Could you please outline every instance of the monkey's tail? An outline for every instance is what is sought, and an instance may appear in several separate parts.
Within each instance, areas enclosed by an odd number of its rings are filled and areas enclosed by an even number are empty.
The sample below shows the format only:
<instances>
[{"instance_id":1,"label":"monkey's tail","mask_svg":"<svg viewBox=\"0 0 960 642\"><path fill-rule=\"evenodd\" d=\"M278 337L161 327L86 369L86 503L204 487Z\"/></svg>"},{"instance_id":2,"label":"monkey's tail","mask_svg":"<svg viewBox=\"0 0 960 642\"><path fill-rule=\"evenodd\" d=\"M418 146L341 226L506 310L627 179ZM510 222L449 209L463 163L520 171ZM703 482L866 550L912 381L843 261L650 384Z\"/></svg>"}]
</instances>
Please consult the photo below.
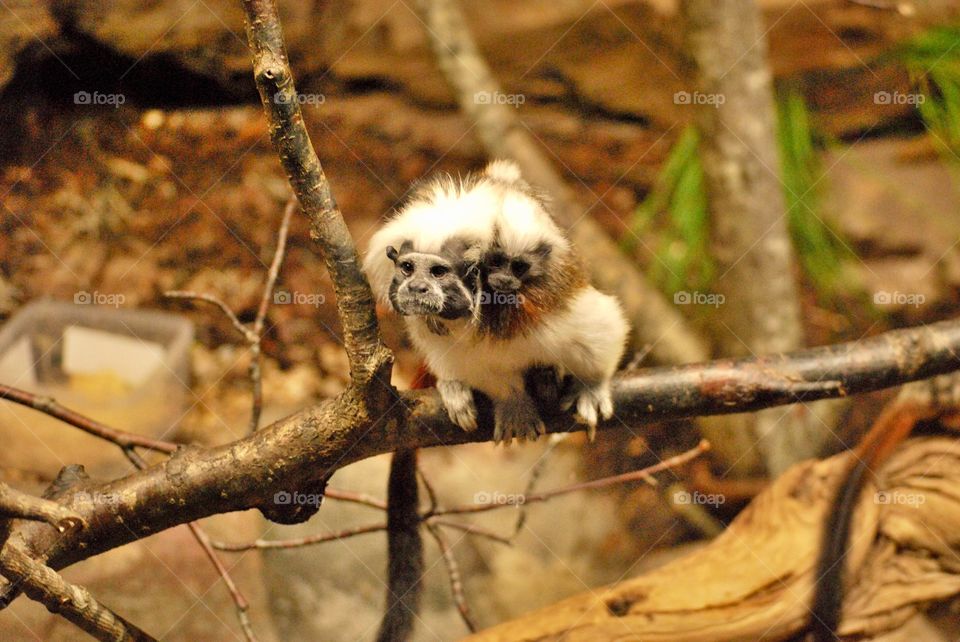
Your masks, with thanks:
<instances>
[{"instance_id":1,"label":"monkey's tail","mask_svg":"<svg viewBox=\"0 0 960 642\"><path fill-rule=\"evenodd\" d=\"M894 401L885 408L854 452L855 460L842 479L824 524L820 555L816 567L814 599L811 608L809 626L814 642L835 642L841 621L844 592L844 571L853 521L853 515L861 494L874 471L887 461L897 446L907 438L918 421L932 418L939 413L928 405L913 402Z\"/></svg>"},{"instance_id":2,"label":"monkey's tail","mask_svg":"<svg viewBox=\"0 0 960 642\"><path fill-rule=\"evenodd\" d=\"M869 465L863 460L857 460L847 472L831 505L830 511L824 524L820 555L816 567L814 600L811 607L810 630L815 642L835 642L842 610L845 561L852 524L854 509L869 476Z\"/></svg>"},{"instance_id":3,"label":"monkey's tail","mask_svg":"<svg viewBox=\"0 0 960 642\"><path fill-rule=\"evenodd\" d=\"M388 539L388 581L386 606L378 634L378 642L402 642L409 639L413 631L419 608L422 589L421 581L424 571L423 544L420 528L419 499L417 476L417 450L397 450L393 455L388 484L387 535ZM425 366L421 365L411 386L414 389L428 388L435 384L435 380Z\"/></svg>"}]
</instances>

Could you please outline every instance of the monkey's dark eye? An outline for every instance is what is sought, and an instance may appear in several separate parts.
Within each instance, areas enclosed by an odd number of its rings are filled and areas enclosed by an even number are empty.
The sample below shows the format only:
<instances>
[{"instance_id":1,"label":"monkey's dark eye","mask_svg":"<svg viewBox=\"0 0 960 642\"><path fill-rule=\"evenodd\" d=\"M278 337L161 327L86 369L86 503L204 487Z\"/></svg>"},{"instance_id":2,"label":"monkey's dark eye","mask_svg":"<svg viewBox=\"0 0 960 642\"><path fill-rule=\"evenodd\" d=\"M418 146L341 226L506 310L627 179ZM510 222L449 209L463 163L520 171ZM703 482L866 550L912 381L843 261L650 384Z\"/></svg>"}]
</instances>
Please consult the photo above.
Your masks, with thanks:
<instances>
[{"instance_id":1,"label":"monkey's dark eye","mask_svg":"<svg viewBox=\"0 0 960 642\"><path fill-rule=\"evenodd\" d=\"M496 268L501 268L505 266L507 262L506 256L499 254L495 254L490 256L487 260L487 264L491 267Z\"/></svg>"},{"instance_id":2,"label":"monkey's dark eye","mask_svg":"<svg viewBox=\"0 0 960 642\"><path fill-rule=\"evenodd\" d=\"M446 266L442 265L436 265L430 268L430 274L436 278L440 278L446 275L450 272L450 268Z\"/></svg>"},{"instance_id":3,"label":"monkey's dark eye","mask_svg":"<svg viewBox=\"0 0 960 642\"><path fill-rule=\"evenodd\" d=\"M511 264L511 269L515 276L520 277L526 274L529 270L531 266L528 262L521 260L514 260Z\"/></svg>"},{"instance_id":4,"label":"monkey's dark eye","mask_svg":"<svg viewBox=\"0 0 960 642\"><path fill-rule=\"evenodd\" d=\"M404 261L399 264L400 269L403 274L408 276L413 273L414 269L413 263L409 261Z\"/></svg>"}]
</instances>

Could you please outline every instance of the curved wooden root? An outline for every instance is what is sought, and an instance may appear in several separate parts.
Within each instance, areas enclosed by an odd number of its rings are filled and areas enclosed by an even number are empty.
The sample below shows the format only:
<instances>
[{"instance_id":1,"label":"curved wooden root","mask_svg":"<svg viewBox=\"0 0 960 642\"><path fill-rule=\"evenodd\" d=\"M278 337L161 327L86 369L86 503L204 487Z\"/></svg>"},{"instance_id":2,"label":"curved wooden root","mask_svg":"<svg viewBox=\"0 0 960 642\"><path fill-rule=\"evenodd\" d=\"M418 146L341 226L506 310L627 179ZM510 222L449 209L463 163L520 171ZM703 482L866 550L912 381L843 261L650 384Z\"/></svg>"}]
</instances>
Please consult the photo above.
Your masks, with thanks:
<instances>
[{"instance_id":1,"label":"curved wooden root","mask_svg":"<svg viewBox=\"0 0 960 642\"><path fill-rule=\"evenodd\" d=\"M849 452L823 461L806 461L791 467L745 509L726 531L702 549L637 578L568 599L467 638L475 642L554 640L623 640L709 642L728 640L784 639L801 631L807 623L821 524ZM840 634L873 636L900 627L927 603L960 594L960 440L938 437L911 440L892 457L877 481L865 491L857 510L847 573L849 587Z\"/></svg>"}]
</instances>

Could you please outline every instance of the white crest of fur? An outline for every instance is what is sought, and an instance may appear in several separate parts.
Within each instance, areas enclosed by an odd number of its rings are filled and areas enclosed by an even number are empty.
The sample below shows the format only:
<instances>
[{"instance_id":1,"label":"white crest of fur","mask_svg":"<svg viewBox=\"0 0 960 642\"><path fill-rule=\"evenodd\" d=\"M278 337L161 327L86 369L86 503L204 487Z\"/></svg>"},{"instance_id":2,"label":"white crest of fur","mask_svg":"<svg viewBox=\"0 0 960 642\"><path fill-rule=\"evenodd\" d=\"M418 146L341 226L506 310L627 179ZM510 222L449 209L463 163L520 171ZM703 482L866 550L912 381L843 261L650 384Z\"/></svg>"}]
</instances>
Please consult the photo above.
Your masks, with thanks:
<instances>
[{"instance_id":1,"label":"white crest of fur","mask_svg":"<svg viewBox=\"0 0 960 642\"><path fill-rule=\"evenodd\" d=\"M570 251L570 244L540 200L531 196L527 192L515 190L507 190L503 195L501 204L497 211L496 222L499 242L508 254L515 255L532 250L544 242L551 246L556 256Z\"/></svg>"},{"instance_id":2,"label":"white crest of fur","mask_svg":"<svg viewBox=\"0 0 960 642\"><path fill-rule=\"evenodd\" d=\"M376 296L386 302L396 266L386 257L386 248L390 245L399 249L405 241L410 241L415 251L436 254L449 239L456 237L477 243L484 249L490 247L495 231L505 250L514 256L534 249L541 243L549 243L555 256L570 251L570 244L545 207L546 200L536 195L522 178L519 166L512 161L498 160L490 163L482 173L461 181L444 174L433 178L417 190L411 199L370 238L363 266Z\"/></svg>"},{"instance_id":3,"label":"white crest of fur","mask_svg":"<svg viewBox=\"0 0 960 642\"><path fill-rule=\"evenodd\" d=\"M433 179L418 190L411 200L406 204L372 236L368 244L363 266L376 296L386 302L396 266L386 256L386 247L392 246L399 249L405 241L411 242L414 250L426 253L438 253L446 242L455 237L479 244L484 247L488 246L492 238L497 205L500 199L492 181L481 182L475 185L444 175Z\"/></svg>"},{"instance_id":4,"label":"white crest of fur","mask_svg":"<svg viewBox=\"0 0 960 642\"><path fill-rule=\"evenodd\" d=\"M484 171L486 175L494 179L509 183L516 182L522 180L522 172L516 162L509 160L496 160L489 163Z\"/></svg>"}]
</instances>

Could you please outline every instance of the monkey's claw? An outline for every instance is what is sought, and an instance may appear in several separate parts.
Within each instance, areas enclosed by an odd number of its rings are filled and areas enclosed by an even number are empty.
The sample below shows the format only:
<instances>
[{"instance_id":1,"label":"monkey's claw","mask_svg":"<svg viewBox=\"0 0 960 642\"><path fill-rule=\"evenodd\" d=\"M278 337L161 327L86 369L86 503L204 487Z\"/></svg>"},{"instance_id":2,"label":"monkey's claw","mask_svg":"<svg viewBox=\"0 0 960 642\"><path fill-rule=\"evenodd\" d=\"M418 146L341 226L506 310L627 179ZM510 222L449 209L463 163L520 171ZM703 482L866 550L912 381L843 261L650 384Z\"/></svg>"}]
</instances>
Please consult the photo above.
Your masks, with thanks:
<instances>
[{"instance_id":1,"label":"monkey's claw","mask_svg":"<svg viewBox=\"0 0 960 642\"><path fill-rule=\"evenodd\" d=\"M596 426L600 418L607 419L613 417L613 408L612 395L608 385L600 385L585 388L566 398L563 403L563 409L568 410L575 406L575 412L577 420L587 425L587 433L589 441L593 442L596 434Z\"/></svg>"},{"instance_id":2,"label":"monkey's claw","mask_svg":"<svg viewBox=\"0 0 960 642\"><path fill-rule=\"evenodd\" d=\"M448 415L452 422L467 432L473 432L477 427L477 414L472 392L463 382L452 380L442 380L437 382L437 388Z\"/></svg>"},{"instance_id":3,"label":"monkey's claw","mask_svg":"<svg viewBox=\"0 0 960 642\"><path fill-rule=\"evenodd\" d=\"M509 444L516 437L519 441L524 442L528 439L535 440L547 431L537 412L536 407L532 399L525 395L519 395L512 398L495 402L494 409L495 426L494 431L494 442Z\"/></svg>"}]
</instances>

